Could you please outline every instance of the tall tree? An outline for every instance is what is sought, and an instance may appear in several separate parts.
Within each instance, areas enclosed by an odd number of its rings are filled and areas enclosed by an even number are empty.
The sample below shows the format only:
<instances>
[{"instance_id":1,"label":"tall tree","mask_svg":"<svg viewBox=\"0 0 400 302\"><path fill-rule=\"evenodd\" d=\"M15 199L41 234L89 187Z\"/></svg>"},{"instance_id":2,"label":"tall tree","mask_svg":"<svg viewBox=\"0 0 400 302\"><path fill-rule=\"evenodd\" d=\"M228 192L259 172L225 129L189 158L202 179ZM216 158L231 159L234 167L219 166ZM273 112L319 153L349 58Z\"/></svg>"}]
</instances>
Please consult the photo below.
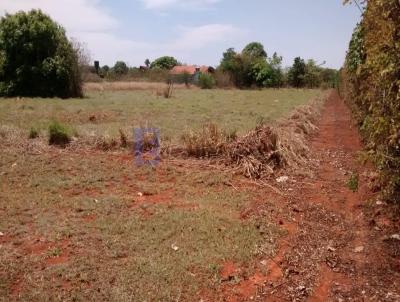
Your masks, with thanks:
<instances>
[{"instance_id":1,"label":"tall tree","mask_svg":"<svg viewBox=\"0 0 400 302\"><path fill-rule=\"evenodd\" d=\"M113 69L114 72L119 75L123 75L128 73L129 69L126 63L122 61L117 61L114 66Z\"/></svg>"},{"instance_id":2,"label":"tall tree","mask_svg":"<svg viewBox=\"0 0 400 302\"><path fill-rule=\"evenodd\" d=\"M25 96L60 97L65 98L82 96L82 83L78 56L71 42L67 39L64 28L55 22L48 16L39 10L33 10L29 12L19 12L13 15L6 14L0 21L0 96Z\"/></svg>"},{"instance_id":3,"label":"tall tree","mask_svg":"<svg viewBox=\"0 0 400 302\"><path fill-rule=\"evenodd\" d=\"M242 54L245 55L249 56L254 59L259 58L265 59L267 58L267 54L262 44L258 42L253 42L251 43L250 43L243 49Z\"/></svg>"},{"instance_id":4,"label":"tall tree","mask_svg":"<svg viewBox=\"0 0 400 302\"><path fill-rule=\"evenodd\" d=\"M309 88L315 88L320 87L320 86L322 82L322 78L321 74L323 69L319 66L318 66L315 60L311 59L307 61L306 66L306 73L304 77L304 85L308 87Z\"/></svg>"},{"instance_id":5,"label":"tall tree","mask_svg":"<svg viewBox=\"0 0 400 302\"><path fill-rule=\"evenodd\" d=\"M179 65L179 63L174 57L168 56L164 56L157 59L151 63L150 68L154 68L165 69L169 70L178 65Z\"/></svg>"},{"instance_id":6,"label":"tall tree","mask_svg":"<svg viewBox=\"0 0 400 302\"><path fill-rule=\"evenodd\" d=\"M303 59L299 57L295 57L293 65L290 69L288 74L288 78L289 84L297 88L303 87L304 85L304 80L306 72L306 65Z\"/></svg>"}]
</instances>

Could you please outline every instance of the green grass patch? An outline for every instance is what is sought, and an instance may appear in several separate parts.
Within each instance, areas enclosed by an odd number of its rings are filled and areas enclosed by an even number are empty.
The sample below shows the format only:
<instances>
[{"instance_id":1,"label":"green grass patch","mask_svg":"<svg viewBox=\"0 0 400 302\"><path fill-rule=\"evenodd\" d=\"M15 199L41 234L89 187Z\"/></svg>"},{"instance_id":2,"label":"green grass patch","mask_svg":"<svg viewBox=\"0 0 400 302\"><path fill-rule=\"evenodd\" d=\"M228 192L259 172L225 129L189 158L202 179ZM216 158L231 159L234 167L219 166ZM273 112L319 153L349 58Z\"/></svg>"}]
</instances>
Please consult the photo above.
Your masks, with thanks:
<instances>
[{"instance_id":1,"label":"green grass patch","mask_svg":"<svg viewBox=\"0 0 400 302\"><path fill-rule=\"evenodd\" d=\"M70 143L71 139L71 131L65 126L56 121L53 121L49 126L49 144L52 145L57 145L64 146Z\"/></svg>"}]
</instances>

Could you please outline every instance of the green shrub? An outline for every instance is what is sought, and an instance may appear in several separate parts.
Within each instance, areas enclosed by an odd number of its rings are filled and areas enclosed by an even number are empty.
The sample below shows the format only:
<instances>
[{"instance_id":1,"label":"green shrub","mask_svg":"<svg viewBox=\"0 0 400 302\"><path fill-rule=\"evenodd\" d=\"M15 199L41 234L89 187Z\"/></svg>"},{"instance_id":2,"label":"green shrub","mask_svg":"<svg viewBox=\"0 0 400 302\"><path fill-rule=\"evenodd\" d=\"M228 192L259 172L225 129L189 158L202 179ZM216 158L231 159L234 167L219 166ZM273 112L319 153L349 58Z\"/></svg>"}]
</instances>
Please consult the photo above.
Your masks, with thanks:
<instances>
[{"instance_id":1,"label":"green shrub","mask_svg":"<svg viewBox=\"0 0 400 302\"><path fill-rule=\"evenodd\" d=\"M80 69L78 61L78 55L72 44L67 38L64 29L50 18L39 10L33 10L27 13L22 11L13 15L7 14L0 19L0 96L27 96L58 97L65 98L82 96L82 83Z\"/></svg>"},{"instance_id":2,"label":"green shrub","mask_svg":"<svg viewBox=\"0 0 400 302\"><path fill-rule=\"evenodd\" d=\"M199 77L199 86L203 89L210 89L214 88L216 83L214 77L211 75L206 73L202 73Z\"/></svg>"},{"instance_id":3,"label":"green shrub","mask_svg":"<svg viewBox=\"0 0 400 302\"><path fill-rule=\"evenodd\" d=\"M400 45L399 41L400 23L400 6L397 0L387 0L383 1L366 1L367 5L361 22L354 31L347 55L345 67L342 75L341 92L352 109L354 114L357 119L370 157L376 164L381 173L385 195L388 199L400 203L400 83L399 79L400 71Z\"/></svg>"},{"instance_id":4,"label":"green shrub","mask_svg":"<svg viewBox=\"0 0 400 302\"><path fill-rule=\"evenodd\" d=\"M39 132L36 128L32 127L31 128L29 132L29 139L34 139L38 137L39 137Z\"/></svg>"},{"instance_id":5,"label":"green shrub","mask_svg":"<svg viewBox=\"0 0 400 302\"><path fill-rule=\"evenodd\" d=\"M352 173L347 183L348 188L352 191L355 192L359 191L358 190L359 184L359 175L356 173Z\"/></svg>"},{"instance_id":6,"label":"green shrub","mask_svg":"<svg viewBox=\"0 0 400 302\"><path fill-rule=\"evenodd\" d=\"M121 61L117 61L112 69L113 72L118 75L126 75L128 73L129 69L125 62Z\"/></svg>"},{"instance_id":7,"label":"green shrub","mask_svg":"<svg viewBox=\"0 0 400 302\"><path fill-rule=\"evenodd\" d=\"M178 65L180 63L173 57L168 56L164 56L162 57L161 57L152 62L150 66L151 69L164 69L169 70Z\"/></svg>"},{"instance_id":8,"label":"green shrub","mask_svg":"<svg viewBox=\"0 0 400 302\"><path fill-rule=\"evenodd\" d=\"M61 124L56 121L53 121L49 126L49 144L52 145L57 145L64 146L70 143L71 140L71 136L70 131L68 128Z\"/></svg>"}]
</instances>

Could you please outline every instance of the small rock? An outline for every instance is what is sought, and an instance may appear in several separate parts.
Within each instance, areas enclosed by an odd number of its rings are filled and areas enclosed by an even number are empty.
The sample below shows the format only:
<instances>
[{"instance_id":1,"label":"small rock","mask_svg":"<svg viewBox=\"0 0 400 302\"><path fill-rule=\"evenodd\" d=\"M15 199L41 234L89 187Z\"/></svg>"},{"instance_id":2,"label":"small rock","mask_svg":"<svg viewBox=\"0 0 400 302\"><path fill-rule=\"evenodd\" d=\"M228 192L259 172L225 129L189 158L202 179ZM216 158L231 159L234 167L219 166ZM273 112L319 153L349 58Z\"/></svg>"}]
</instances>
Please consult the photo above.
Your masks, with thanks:
<instances>
[{"instance_id":1,"label":"small rock","mask_svg":"<svg viewBox=\"0 0 400 302\"><path fill-rule=\"evenodd\" d=\"M328 246L327 249L328 251L335 252L336 250L336 249L330 246Z\"/></svg>"},{"instance_id":2,"label":"small rock","mask_svg":"<svg viewBox=\"0 0 400 302\"><path fill-rule=\"evenodd\" d=\"M382 201L378 201L377 200L376 205L382 205L384 203Z\"/></svg>"},{"instance_id":3,"label":"small rock","mask_svg":"<svg viewBox=\"0 0 400 302\"><path fill-rule=\"evenodd\" d=\"M364 251L364 246L359 246L355 248L354 251L356 253L360 253Z\"/></svg>"},{"instance_id":4,"label":"small rock","mask_svg":"<svg viewBox=\"0 0 400 302\"><path fill-rule=\"evenodd\" d=\"M94 199L95 204L96 203L98 203L100 202L96 199Z\"/></svg>"},{"instance_id":5,"label":"small rock","mask_svg":"<svg viewBox=\"0 0 400 302\"><path fill-rule=\"evenodd\" d=\"M179 247L174 244L172 244L171 247L174 251L178 251L179 249Z\"/></svg>"},{"instance_id":6,"label":"small rock","mask_svg":"<svg viewBox=\"0 0 400 302\"><path fill-rule=\"evenodd\" d=\"M283 183L288 181L289 177L287 176L282 176L280 177L279 177L275 180L279 183Z\"/></svg>"},{"instance_id":7,"label":"small rock","mask_svg":"<svg viewBox=\"0 0 400 302\"><path fill-rule=\"evenodd\" d=\"M16 161L15 163L13 163L11 167L13 168L17 166L17 165Z\"/></svg>"},{"instance_id":8,"label":"small rock","mask_svg":"<svg viewBox=\"0 0 400 302\"><path fill-rule=\"evenodd\" d=\"M138 192L137 194L140 198L141 196L142 198L143 194L142 192Z\"/></svg>"},{"instance_id":9,"label":"small rock","mask_svg":"<svg viewBox=\"0 0 400 302\"><path fill-rule=\"evenodd\" d=\"M261 262L260 260L260 264L264 266L266 266L267 265L267 261L266 260L262 260Z\"/></svg>"},{"instance_id":10,"label":"small rock","mask_svg":"<svg viewBox=\"0 0 400 302\"><path fill-rule=\"evenodd\" d=\"M0 232L0 236L4 236L4 233L2 232Z\"/></svg>"},{"instance_id":11,"label":"small rock","mask_svg":"<svg viewBox=\"0 0 400 302\"><path fill-rule=\"evenodd\" d=\"M399 240L400 242L400 234L394 234L389 237L392 239Z\"/></svg>"}]
</instances>

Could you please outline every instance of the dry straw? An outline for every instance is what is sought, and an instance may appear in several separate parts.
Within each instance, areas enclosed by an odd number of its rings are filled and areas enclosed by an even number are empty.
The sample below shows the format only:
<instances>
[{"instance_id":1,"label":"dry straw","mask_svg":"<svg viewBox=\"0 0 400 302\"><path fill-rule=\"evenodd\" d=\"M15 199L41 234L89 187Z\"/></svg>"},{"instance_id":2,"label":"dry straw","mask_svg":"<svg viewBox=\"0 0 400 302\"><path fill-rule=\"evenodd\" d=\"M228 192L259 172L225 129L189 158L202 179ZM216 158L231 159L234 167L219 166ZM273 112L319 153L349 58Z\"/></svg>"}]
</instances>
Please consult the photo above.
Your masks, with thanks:
<instances>
[{"instance_id":1,"label":"dry straw","mask_svg":"<svg viewBox=\"0 0 400 302\"><path fill-rule=\"evenodd\" d=\"M307 141L309 139L309 135L317 129L316 120L321 108L321 99L315 99L310 105L301 107L297 109L287 118L280 120L274 126L263 124L259 125L253 130L241 137L233 139L224 132L219 129L215 124L207 124L200 131L196 132L190 131L182 137L184 148L175 150L182 154L182 150L186 156L201 158L214 158L230 167L236 172L244 175L249 178L254 179L265 178L274 174L283 168L298 169L305 166L309 161L309 149ZM178 154L170 150L168 151L172 154L176 155Z\"/></svg>"}]
</instances>

